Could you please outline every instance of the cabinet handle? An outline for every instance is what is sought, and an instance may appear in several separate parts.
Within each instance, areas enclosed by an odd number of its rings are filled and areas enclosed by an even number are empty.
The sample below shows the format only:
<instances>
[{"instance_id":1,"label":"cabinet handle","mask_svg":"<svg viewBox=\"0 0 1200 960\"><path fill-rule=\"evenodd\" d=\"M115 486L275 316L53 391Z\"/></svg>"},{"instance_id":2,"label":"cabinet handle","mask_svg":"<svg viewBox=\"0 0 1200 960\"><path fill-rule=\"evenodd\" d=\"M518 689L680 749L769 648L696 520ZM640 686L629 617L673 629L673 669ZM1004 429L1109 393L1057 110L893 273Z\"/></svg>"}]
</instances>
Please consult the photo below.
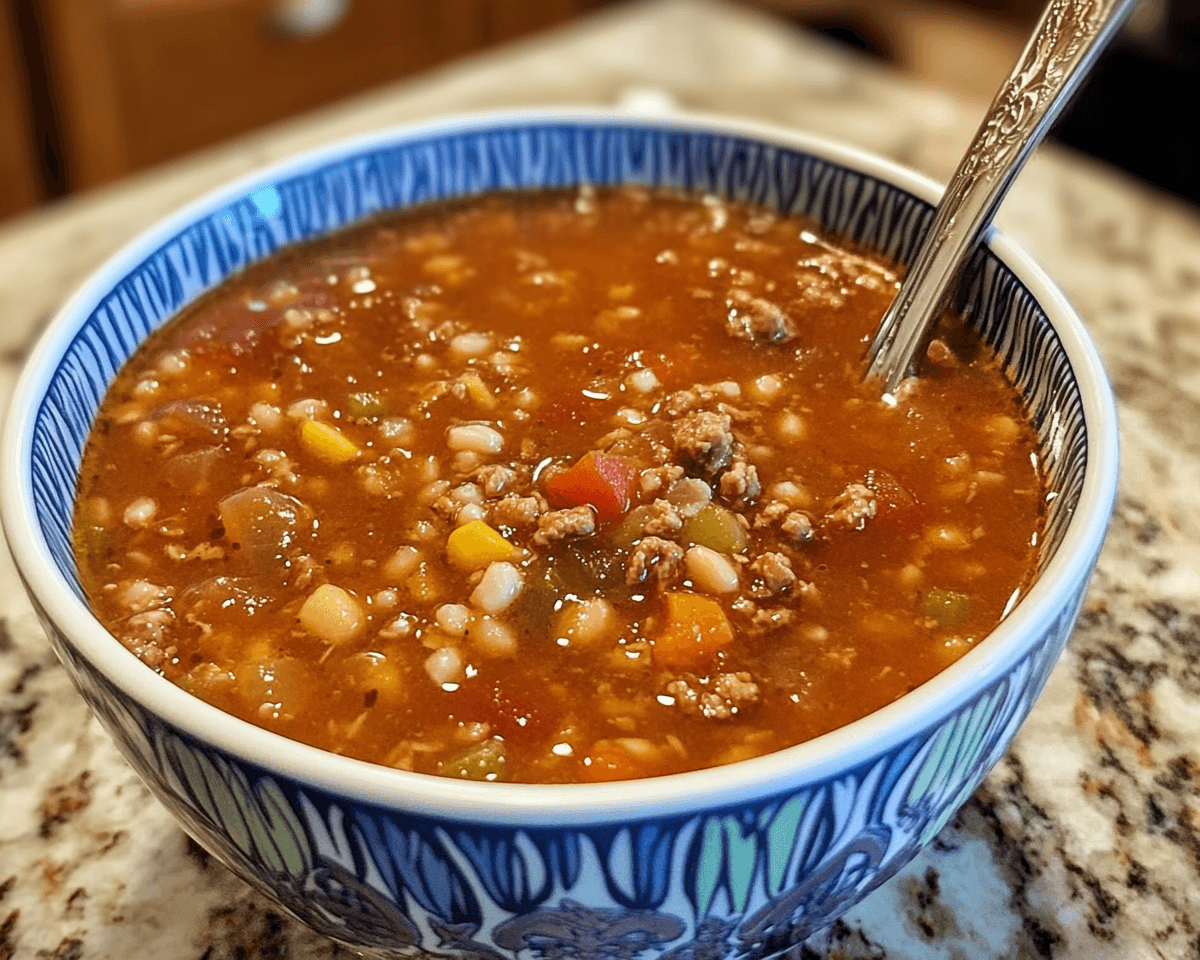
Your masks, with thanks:
<instances>
[{"instance_id":1,"label":"cabinet handle","mask_svg":"<svg viewBox=\"0 0 1200 960\"><path fill-rule=\"evenodd\" d=\"M272 26L286 36L294 38L310 38L319 36L332 30L346 15L350 8L351 0L276 0L271 20Z\"/></svg>"}]
</instances>

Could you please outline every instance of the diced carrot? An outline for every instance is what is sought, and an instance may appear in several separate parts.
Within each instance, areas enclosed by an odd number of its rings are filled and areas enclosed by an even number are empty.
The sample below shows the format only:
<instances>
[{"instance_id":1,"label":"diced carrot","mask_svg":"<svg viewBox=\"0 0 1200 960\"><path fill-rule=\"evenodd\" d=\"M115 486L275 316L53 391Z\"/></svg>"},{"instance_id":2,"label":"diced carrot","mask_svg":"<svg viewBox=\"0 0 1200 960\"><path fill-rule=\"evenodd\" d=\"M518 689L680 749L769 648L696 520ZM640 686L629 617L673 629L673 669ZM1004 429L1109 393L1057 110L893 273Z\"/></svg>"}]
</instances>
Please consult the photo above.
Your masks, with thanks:
<instances>
[{"instance_id":1,"label":"diced carrot","mask_svg":"<svg viewBox=\"0 0 1200 960\"><path fill-rule=\"evenodd\" d=\"M466 570L477 569L495 561L511 560L520 554L520 549L506 540L502 535L482 520L475 520L456 528L450 534L447 540L447 558L456 567Z\"/></svg>"},{"instance_id":2,"label":"diced carrot","mask_svg":"<svg viewBox=\"0 0 1200 960\"><path fill-rule=\"evenodd\" d=\"M694 593L674 592L664 594L665 609L658 626L651 636L654 641L653 658L656 665L672 669L701 669L722 649L733 641L733 630L718 601Z\"/></svg>"},{"instance_id":3,"label":"diced carrot","mask_svg":"<svg viewBox=\"0 0 1200 960\"><path fill-rule=\"evenodd\" d=\"M652 767L655 758L645 756L630 747L630 738L598 740L581 761L578 770L579 779L588 782L604 782L634 779L645 776Z\"/></svg>"},{"instance_id":4,"label":"diced carrot","mask_svg":"<svg viewBox=\"0 0 1200 960\"><path fill-rule=\"evenodd\" d=\"M588 505L594 509L601 523L618 521L630 508L633 485L638 473L636 467L617 457L590 451L570 468L547 479L544 485L546 496L554 506L561 508Z\"/></svg>"}]
</instances>

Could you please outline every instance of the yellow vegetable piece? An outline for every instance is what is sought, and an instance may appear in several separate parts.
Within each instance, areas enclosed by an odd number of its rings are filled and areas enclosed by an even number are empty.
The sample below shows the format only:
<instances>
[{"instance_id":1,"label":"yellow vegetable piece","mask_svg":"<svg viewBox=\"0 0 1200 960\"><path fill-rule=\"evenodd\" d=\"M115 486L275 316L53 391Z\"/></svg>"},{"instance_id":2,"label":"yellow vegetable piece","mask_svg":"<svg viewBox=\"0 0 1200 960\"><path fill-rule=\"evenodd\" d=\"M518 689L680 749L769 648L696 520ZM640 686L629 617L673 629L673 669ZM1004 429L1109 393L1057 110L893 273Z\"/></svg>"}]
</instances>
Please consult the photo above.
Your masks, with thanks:
<instances>
[{"instance_id":1,"label":"yellow vegetable piece","mask_svg":"<svg viewBox=\"0 0 1200 960\"><path fill-rule=\"evenodd\" d=\"M460 377L460 381L465 385L469 397L478 405L486 409L491 409L495 407L497 402L495 398L489 390L478 373L474 371L467 371Z\"/></svg>"},{"instance_id":2,"label":"yellow vegetable piece","mask_svg":"<svg viewBox=\"0 0 1200 960\"><path fill-rule=\"evenodd\" d=\"M341 644L357 638L365 629L366 619L363 609L356 598L346 590L332 584L327 583L318 587L309 595L298 612L298 619L302 627L311 634L331 644Z\"/></svg>"},{"instance_id":3,"label":"yellow vegetable piece","mask_svg":"<svg viewBox=\"0 0 1200 960\"><path fill-rule=\"evenodd\" d=\"M333 427L322 422L310 420L301 423L301 442L306 451L328 462L335 463L344 463L355 459L360 453L359 447Z\"/></svg>"},{"instance_id":4,"label":"yellow vegetable piece","mask_svg":"<svg viewBox=\"0 0 1200 960\"><path fill-rule=\"evenodd\" d=\"M482 520L475 520L454 529L449 536L447 542L447 557L452 564L462 569L476 569L495 561L511 560L520 555L520 549L507 541L502 535Z\"/></svg>"},{"instance_id":5,"label":"yellow vegetable piece","mask_svg":"<svg viewBox=\"0 0 1200 960\"><path fill-rule=\"evenodd\" d=\"M656 665L673 669L698 669L708 664L719 651L731 643L733 639L732 628L720 604L713 599L696 594L680 592L664 594L665 611L654 635L653 659Z\"/></svg>"}]
</instances>

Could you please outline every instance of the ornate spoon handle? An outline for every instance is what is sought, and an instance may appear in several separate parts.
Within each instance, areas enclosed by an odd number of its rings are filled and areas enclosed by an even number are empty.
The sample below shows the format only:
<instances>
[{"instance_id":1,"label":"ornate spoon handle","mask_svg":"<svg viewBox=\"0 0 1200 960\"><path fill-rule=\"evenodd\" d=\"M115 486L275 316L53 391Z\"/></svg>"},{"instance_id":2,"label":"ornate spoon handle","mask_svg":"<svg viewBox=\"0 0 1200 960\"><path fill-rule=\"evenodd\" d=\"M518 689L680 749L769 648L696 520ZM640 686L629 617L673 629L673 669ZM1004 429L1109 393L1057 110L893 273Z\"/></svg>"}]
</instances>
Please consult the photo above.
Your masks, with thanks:
<instances>
[{"instance_id":1,"label":"ornate spoon handle","mask_svg":"<svg viewBox=\"0 0 1200 960\"><path fill-rule=\"evenodd\" d=\"M867 378L882 378L885 393L893 393L901 381L913 372L916 357L931 328L944 309L961 270L1023 164L1137 0L1050 0L1022 55L995 98L940 202L931 228L869 348Z\"/></svg>"}]
</instances>

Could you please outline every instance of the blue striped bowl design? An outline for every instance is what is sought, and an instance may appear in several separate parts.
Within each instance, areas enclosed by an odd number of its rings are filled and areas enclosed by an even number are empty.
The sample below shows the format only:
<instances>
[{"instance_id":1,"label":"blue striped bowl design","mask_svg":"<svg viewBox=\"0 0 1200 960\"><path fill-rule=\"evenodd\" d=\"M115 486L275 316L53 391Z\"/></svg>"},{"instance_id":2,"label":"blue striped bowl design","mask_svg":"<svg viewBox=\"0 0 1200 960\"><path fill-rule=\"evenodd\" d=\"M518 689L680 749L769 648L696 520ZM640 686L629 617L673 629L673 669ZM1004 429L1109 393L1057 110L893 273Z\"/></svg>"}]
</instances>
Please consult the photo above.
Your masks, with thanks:
<instances>
[{"instance_id":1,"label":"blue striped bowl design","mask_svg":"<svg viewBox=\"0 0 1200 960\"><path fill-rule=\"evenodd\" d=\"M352 946L465 957L689 955L758 958L784 951L832 920L901 868L937 833L1004 751L1040 691L1073 625L1112 508L1116 471L1115 414L1107 381L1081 324L1052 284L1006 239L994 233L976 258L957 305L1001 359L1042 437L1042 461L1052 493L1039 581L995 633L949 670L890 707L815 742L725 768L625 784L550 786L466 784L393 771L325 754L248 726L192 699L144 667L100 628L84 605L70 544L72 502L83 447L98 404L116 372L147 334L225 277L291 243L325 234L383 210L495 191L626 183L710 193L806 216L843 239L908 263L930 221L937 187L881 160L789 131L715 118L644 119L609 113L526 112L457 119L378 134L288 161L203 199L136 240L100 270L53 322L18 386L5 438L6 463L20 465L3 490L4 524L19 568L62 663L125 755L187 830L235 871L313 927Z\"/></svg>"}]
</instances>

